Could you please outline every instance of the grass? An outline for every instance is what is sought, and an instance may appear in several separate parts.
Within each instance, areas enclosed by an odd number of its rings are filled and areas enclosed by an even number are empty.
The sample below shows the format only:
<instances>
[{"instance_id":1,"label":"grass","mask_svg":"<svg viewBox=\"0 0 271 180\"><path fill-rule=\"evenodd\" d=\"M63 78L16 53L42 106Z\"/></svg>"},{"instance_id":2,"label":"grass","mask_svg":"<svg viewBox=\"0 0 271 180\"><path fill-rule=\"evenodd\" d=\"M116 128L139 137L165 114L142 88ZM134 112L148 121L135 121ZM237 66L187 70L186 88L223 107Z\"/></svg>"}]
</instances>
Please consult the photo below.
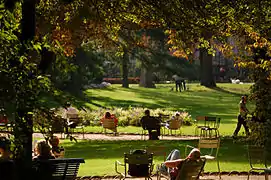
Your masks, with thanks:
<instances>
[{"instance_id":1,"label":"grass","mask_svg":"<svg viewBox=\"0 0 271 180\"><path fill-rule=\"evenodd\" d=\"M231 136L236 126L238 110L238 104L240 100L240 96L244 94L249 94L249 89L252 84L217 84L217 88L212 89L201 86L197 84L188 84L189 90L179 93L181 92L170 91L170 88L174 86L173 84L163 84L161 85L157 85L157 88L142 88L137 85L130 85L129 89L122 88L120 85L114 85L107 89L90 89L85 91L86 99L89 99L84 104L90 108L95 109L102 107L105 108L110 108L117 107L121 108L138 107L150 108L151 109L159 108L178 111L184 110L189 112L192 116L194 118L199 115L212 116L217 116L222 118L220 131L221 135L227 136ZM133 127L119 127L119 132L124 132L135 133L140 132L141 128ZM188 135L194 135L194 126L187 127L183 127L183 134ZM87 127L86 132L99 132L101 131L99 127ZM253 105L248 102L248 109L253 110ZM244 133L242 128L240 134Z\"/></svg>"},{"instance_id":2,"label":"grass","mask_svg":"<svg viewBox=\"0 0 271 180\"><path fill-rule=\"evenodd\" d=\"M118 108L141 107L152 109L159 108L170 110L184 110L189 112L194 119L197 115L214 116L222 117L220 129L220 134L224 136L228 136L232 134L236 126L238 110L238 104L240 100L240 96L244 94L249 94L249 88L252 84L217 84L217 88L211 89L200 86L197 84L188 84L189 90L184 92L180 92L170 91L170 88L175 86L173 84L167 85L159 85L154 89L141 88L136 85L130 85L130 89L121 88L120 85L114 85L107 89L90 89L85 91L85 97L80 101L86 106L92 109L118 107ZM138 149L153 146L157 146L164 145L167 153L176 148L180 150L184 158L184 148L186 144L197 146L197 141L167 141L163 140L157 141L93 141L81 140L77 143L66 141L61 142L65 148L65 157L77 157L84 158L86 162L80 167L79 176L92 175L116 175L114 168L114 162L117 160L123 160L123 153L128 152L132 149ZM246 150L243 143L234 143L230 139L222 141L221 147L219 153L221 171L246 171L250 168L246 155ZM141 133L141 127L118 127L118 132ZM182 127L182 133L186 135L193 135L195 127L193 126ZM217 171L216 162L208 161L205 170L208 171ZM86 132L101 132L101 127L86 127ZM155 164L161 163L164 159L161 157L154 157ZM248 109L252 111L253 107L252 103L248 105ZM242 134L243 130L239 133Z\"/></svg>"},{"instance_id":3,"label":"grass","mask_svg":"<svg viewBox=\"0 0 271 180\"><path fill-rule=\"evenodd\" d=\"M77 143L70 142L65 140L62 144L65 148L65 157L72 157L85 158L85 164L80 165L79 176L99 175L97 176L110 175L116 175L114 168L114 163L117 159L123 162L123 153L128 152L132 149L143 149L147 147L151 147L164 146L167 154L174 149L179 149L182 157L185 157L184 153L185 145L189 144L196 147L197 145L197 141L166 141L162 140L158 141L117 141L117 143L114 141L93 141L81 140ZM222 140L221 144L221 148L219 150L219 157L220 161L221 171L246 171L249 169L249 165L248 160L246 155L246 151L245 144L241 143L233 143L233 141L228 139L229 140ZM216 161L208 161L205 168L205 172L217 171ZM157 164L161 163L163 160L163 156L154 156L154 163Z\"/></svg>"}]
</instances>

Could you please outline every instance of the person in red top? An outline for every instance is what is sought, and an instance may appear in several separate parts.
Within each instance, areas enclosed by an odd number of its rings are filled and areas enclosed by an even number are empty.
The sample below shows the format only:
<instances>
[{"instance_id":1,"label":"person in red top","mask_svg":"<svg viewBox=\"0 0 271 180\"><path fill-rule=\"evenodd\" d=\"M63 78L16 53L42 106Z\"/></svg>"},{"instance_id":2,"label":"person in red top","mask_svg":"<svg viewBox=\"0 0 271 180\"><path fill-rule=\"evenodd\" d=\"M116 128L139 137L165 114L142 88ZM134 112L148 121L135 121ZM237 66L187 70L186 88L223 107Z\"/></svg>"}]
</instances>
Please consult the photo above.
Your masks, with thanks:
<instances>
[{"instance_id":1,"label":"person in red top","mask_svg":"<svg viewBox=\"0 0 271 180\"><path fill-rule=\"evenodd\" d=\"M115 116L114 114L110 114L110 112L106 112L104 117L100 120L100 121L102 125L105 119L110 119L114 120L114 123L116 127L118 124L118 120Z\"/></svg>"},{"instance_id":2,"label":"person in red top","mask_svg":"<svg viewBox=\"0 0 271 180\"><path fill-rule=\"evenodd\" d=\"M117 132L118 120L115 116L114 114L110 114L110 112L106 112L104 117L102 118L101 118L100 122L103 127L104 121L112 121L113 119L115 127L109 127L111 128L106 127L106 128L111 130L116 134Z\"/></svg>"}]
</instances>

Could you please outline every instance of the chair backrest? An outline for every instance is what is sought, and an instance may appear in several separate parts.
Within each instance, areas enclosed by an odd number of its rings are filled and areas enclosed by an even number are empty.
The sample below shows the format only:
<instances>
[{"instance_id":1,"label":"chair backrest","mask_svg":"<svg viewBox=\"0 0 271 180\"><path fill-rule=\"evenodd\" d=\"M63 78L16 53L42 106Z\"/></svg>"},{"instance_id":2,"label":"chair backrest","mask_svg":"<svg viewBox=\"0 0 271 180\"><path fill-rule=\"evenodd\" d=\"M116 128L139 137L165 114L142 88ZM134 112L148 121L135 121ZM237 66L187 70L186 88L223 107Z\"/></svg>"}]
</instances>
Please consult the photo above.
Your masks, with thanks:
<instances>
[{"instance_id":1,"label":"chair backrest","mask_svg":"<svg viewBox=\"0 0 271 180\"><path fill-rule=\"evenodd\" d=\"M166 147L161 145L162 146L155 146L147 147L147 149L146 149L148 153L153 154L153 156L163 157L163 161L166 161L167 151Z\"/></svg>"},{"instance_id":2,"label":"chair backrest","mask_svg":"<svg viewBox=\"0 0 271 180\"><path fill-rule=\"evenodd\" d=\"M213 128L216 128L217 126L217 117L215 117L205 116L205 120L206 126Z\"/></svg>"},{"instance_id":3,"label":"chair backrest","mask_svg":"<svg viewBox=\"0 0 271 180\"><path fill-rule=\"evenodd\" d=\"M72 122L77 125L81 123L82 123L82 118L80 117L76 117L74 118L69 118L69 122Z\"/></svg>"},{"instance_id":4,"label":"chair backrest","mask_svg":"<svg viewBox=\"0 0 271 180\"><path fill-rule=\"evenodd\" d=\"M50 176L50 180L74 180L76 179L80 164L84 163L84 159L80 158L71 158L67 159L63 158L64 159L59 159L41 160L33 161L33 168L36 173L36 179L44 180L49 178Z\"/></svg>"},{"instance_id":5,"label":"chair backrest","mask_svg":"<svg viewBox=\"0 0 271 180\"><path fill-rule=\"evenodd\" d=\"M203 149L210 149L210 151L209 155L213 155L214 151L212 150L216 149L216 151L214 155L216 156L214 157L217 157L220 145L220 140L219 138L209 139L211 138L207 138L205 139L199 139L199 142L198 147L200 150Z\"/></svg>"},{"instance_id":6,"label":"chair backrest","mask_svg":"<svg viewBox=\"0 0 271 180\"><path fill-rule=\"evenodd\" d=\"M104 128L111 129L115 127L115 124L113 119L109 119L105 118L103 121L103 125L102 123L103 127Z\"/></svg>"},{"instance_id":7,"label":"chair backrest","mask_svg":"<svg viewBox=\"0 0 271 180\"><path fill-rule=\"evenodd\" d=\"M176 180L193 180L198 179L201 173L202 172L206 162L206 159L204 158L199 159L201 160L196 161L192 161L188 159L185 160L181 166L181 167L176 178Z\"/></svg>"},{"instance_id":8,"label":"chair backrest","mask_svg":"<svg viewBox=\"0 0 271 180\"><path fill-rule=\"evenodd\" d=\"M248 153L248 157L251 168L256 167L262 167L262 169L265 165L265 151L263 146L249 145L247 147Z\"/></svg>"},{"instance_id":9,"label":"chair backrest","mask_svg":"<svg viewBox=\"0 0 271 180\"><path fill-rule=\"evenodd\" d=\"M161 119L158 117L151 116L147 118L146 118L144 122L142 123L144 123L143 126L147 128L145 129L155 129L161 126L160 123L161 123Z\"/></svg>"},{"instance_id":10,"label":"chair backrest","mask_svg":"<svg viewBox=\"0 0 271 180\"><path fill-rule=\"evenodd\" d=\"M128 174L132 175L130 176L141 177L148 177L150 174L150 170L152 166L153 160L153 154L146 153L140 154L135 153L131 154L126 154L125 152L124 156L125 168L127 164L128 166L129 164Z\"/></svg>"},{"instance_id":11,"label":"chair backrest","mask_svg":"<svg viewBox=\"0 0 271 180\"><path fill-rule=\"evenodd\" d=\"M167 128L174 130L176 130L180 128L181 126L181 120L173 119L169 121L169 127Z\"/></svg>"},{"instance_id":12,"label":"chair backrest","mask_svg":"<svg viewBox=\"0 0 271 180\"><path fill-rule=\"evenodd\" d=\"M167 120L171 117L168 115L160 114L159 116L162 121Z\"/></svg>"},{"instance_id":13,"label":"chair backrest","mask_svg":"<svg viewBox=\"0 0 271 180\"><path fill-rule=\"evenodd\" d=\"M64 131L65 123L64 119L58 118L60 119L54 119L52 122L52 132L55 133L63 133Z\"/></svg>"},{"instance_id":14,"label":"chair backrest","mask_svg":"<svg viewBox=\"0 0 271 180\"><path fill-rule=\"evenodd\" d=\"M205 126L205 116L196 116L196 123L198 124L201 123L199 124L204 124Z\"/></svg>"}]
</instances>

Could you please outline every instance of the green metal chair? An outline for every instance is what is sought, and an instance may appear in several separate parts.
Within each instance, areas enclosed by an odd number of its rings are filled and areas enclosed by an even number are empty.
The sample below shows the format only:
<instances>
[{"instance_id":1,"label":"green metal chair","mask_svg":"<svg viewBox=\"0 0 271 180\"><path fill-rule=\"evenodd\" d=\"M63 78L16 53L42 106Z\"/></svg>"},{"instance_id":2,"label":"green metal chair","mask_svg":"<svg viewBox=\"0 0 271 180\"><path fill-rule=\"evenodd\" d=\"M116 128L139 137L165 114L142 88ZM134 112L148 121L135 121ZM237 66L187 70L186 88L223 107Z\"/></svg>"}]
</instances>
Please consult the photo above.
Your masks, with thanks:
<instances>
[{"instance_id":1,"label":"green metal chair","mask_svg":"<svg viewBox=\"0 0 271 180\"><path fill-rule=\"evenodd\" d=\"M270 174L271 172L271 168L269 167L268 166L269 154L265 149L263 146L248 145L247 148L248 152L248 156L250 165L250 169L248 172L248 177L247 179L249 180L250 174L253 171L263 171L265 174L265 180L268 180L268 174Z\"/></svg>"},{"instance_id":2,"label":"green metal chair","mask_svg":"<svg viewBox=\"0 0 271 180\"><path fill-rule=\"evenodd\" d=\"M142 154L129 154L125 153L124 156L124 163L119 162L121 161L116 161L115 164L115 171L120 175L120 179L130 178L135 177L145 177L145 179L151 179L152 172L153 168L153 154L148 153ZM139 174L135 174L131 169L133 168L139 171ZM124 172L120 172L119 169L120 167L118 166L122 166L124 168Z\"/></svg>"},{"instance_id":3,"label":"green metal chair","mask_svg":"<svg viewBox=\"0 0 271 180\"><path fill-rule=\"evenodd\" d=\"M201 152L201 157L206 159L208 161L215 160L217 161L217 165L219 176L220 180L221 179L220 168L220 166L218 158L218 154L220 146L220 138L203 138L199 139L198 147L197 147ZM188 153L187 149L190 148L195 148L195 147L187 145L185 149L185 154L188 155Z\"/></svg>"},{"instance_id":4,"label":"green metal chair","mask_svg":"<svg viewBox=\"0 0 271 180\"><path fill-rule=\"evenodd\" d=\"M199 179L199 177L204 168L206 162L206 158L201 158L197 161L192 161L188 159L184 160L183 165L182 163L181 168L178 172L176 179L179 180L195 180ZM162 177L167 179L171 179L169 174L165 174L158 171L157 180L160 180Z\"/></svg>"}]
</instances>

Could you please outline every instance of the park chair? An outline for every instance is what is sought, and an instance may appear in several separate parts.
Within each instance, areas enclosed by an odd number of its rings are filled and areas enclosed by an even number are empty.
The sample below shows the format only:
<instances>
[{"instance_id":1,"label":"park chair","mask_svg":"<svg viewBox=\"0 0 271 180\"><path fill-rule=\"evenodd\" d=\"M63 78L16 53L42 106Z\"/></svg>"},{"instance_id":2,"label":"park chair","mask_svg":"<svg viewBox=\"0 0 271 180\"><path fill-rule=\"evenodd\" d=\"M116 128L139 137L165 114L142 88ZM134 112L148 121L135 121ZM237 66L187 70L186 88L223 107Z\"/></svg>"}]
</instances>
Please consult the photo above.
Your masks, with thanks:
<instances>
[{"instance_id":1,"label":"park chair","mask_svg":"<svg viewBox=\"0 0 271 180\"><path fill-rule=\"evenodd\" d=\"M120 175L120 179L122 179L134 177L145 177L145 179L150 179L153 168L153 154L151 153L145 153L141 154L133 153L126 154L128 153L124 153L124 164L119 161L116 161L115 164L115 171ZM119 172L119 166L125 167L124 168L124 172Z\"/></svg>"},{"instance_id":2,"label":"park chair","mask_svg":"<svg viewBox=\"0 0 271 180\"><path fill-rule=\"evenodd\" d=\"M80 158L64 158L63 159L59 159L39 160L34 160L33 163L32 167L34 171L35 175L35 179L44 180L49 180L47 179L54 180L74 180L76 179L80 164L84 163L84 159Z\"/></svg>"},{"instance_id":3,"label":"park chair","mask_svg":"<svg viewBox=\"0 0 271 180\"><path fill-rule=\"evenodd\" d=\"M68 126L71 131L70 133L72 134L76 132L78 132L78 130L81 130L81 132L83 136L84 139L84 136L85 132L84 127L82 123L82 118L78 116L78 114L67 113L67 124Z\"/></svg>"},{"instance_id":4,"label":"park chair","mask_svg":"<svg viewBox=\"0 0 271 180\"><path fill-rule=\"evenodd\" d=\"M202 157L197 161L192 161L186 158L181 166L180 170L179 170L177 175L176 180L195 180L199 179L199 177L204 168L206 162L206 158ZM167 179L171 179L169 174L167 173L168 174L161 173L159 170L158 172L157 179L159 180L163 177Z\"/></svg>"},{"instance_id":5,"label":"park chair","mask_svg":"<svg viewBox=\"0 0 271 180\"><path fill-rule=\"evenodd\" d=\"M55 117L52 122L52 124L51 129L53 134L56 133L60 133L62 139L62 134L63 134L65 133L66 119L58 117Z\"/></svg>"},{"instance_id":6,"label":"park chair","mask_svg":"<svg viewBox=\"0 0 271 180\"><path fill-rule=\"evenodd\" d=\"M199 132L198 134L199 128L200 130L205 127L206 127L205 116L197 116L195 122L196 126L195 129L195 136L198 136Z\"/></svg>"},{"instance_id":7,"label":"park chair","mask_svg":"<svg viewBox=\"0 0 271 180\"><path fill-rule=\"evenodd\" d=\"M177 135L177 131L179 131L180 136L181 134L181 129L182 121L181 119L179 120L173 119L168 122L168 126L165 126L165 127L168 131L168 135L170 131L171 136L172 135L172 131L175 131L175 135Z\"/></svg>"},{"instance_id":8,"label":"park chair","mask_svg":"<svg viewBox=\"0 0 271 180\"><path fill-rule=\"evenodd\" d=\"M102 129L103 127L102 131L106 134L107 133L106 130L108 129L112 131L113 131L114 135L116 135L117 131L117 127L115 125L114 120L110 119L104 119L103 123L102 124Z\"/></svg>"},{"instance_id":9,"label":"park chair","mask_svg":"<svg viewBox=\"0 0 271 180\"><path fill-rule=\"evenodd\" d=\"M220 146L220 139L218 138L201 138L199 139L198 148L201 152L201 157L205 158L208 161L212 160L216 160L217 161L217 165L219 176L220 179L221 177L220 170L220 166L218 158L218 154ZM192 146L187 145L185 149L185 154L188 155L188 153L187 149L190 148L195 148Z\"/></svg>"},{"instance_id":10,"label":"park chair","mask_svg":"<svg viewBox=\"0 0 271 180\"><path fill-rule=\"evenodd\" d=\"M248 152L248 156L250 165L250 169L248 172L248 177L247 179L249 180L250 174L253 171L263 171L265 174L265 180L268 180L268 174L270 174L271 172L270 166L268 169L268 162L270 162L269 154L270 152L268 153L263 146L248 145L247 148Z\"/></svg>"},{"instance_id":11,"label":"park chair","mask_svg":"<svg viewBox=\"0 0 271 180\"><path fill-rule=\"evenodd\" d=\"M212 132L214 131L215 135L214 137L216 138L219 137L219 131L218 131L220 123L220 118L214 117L205 116L205 126L203 127L201 127L201 132L200 136L203 137L208 137L212 138L213 136Z\"/></svg>"}]
</instances>

